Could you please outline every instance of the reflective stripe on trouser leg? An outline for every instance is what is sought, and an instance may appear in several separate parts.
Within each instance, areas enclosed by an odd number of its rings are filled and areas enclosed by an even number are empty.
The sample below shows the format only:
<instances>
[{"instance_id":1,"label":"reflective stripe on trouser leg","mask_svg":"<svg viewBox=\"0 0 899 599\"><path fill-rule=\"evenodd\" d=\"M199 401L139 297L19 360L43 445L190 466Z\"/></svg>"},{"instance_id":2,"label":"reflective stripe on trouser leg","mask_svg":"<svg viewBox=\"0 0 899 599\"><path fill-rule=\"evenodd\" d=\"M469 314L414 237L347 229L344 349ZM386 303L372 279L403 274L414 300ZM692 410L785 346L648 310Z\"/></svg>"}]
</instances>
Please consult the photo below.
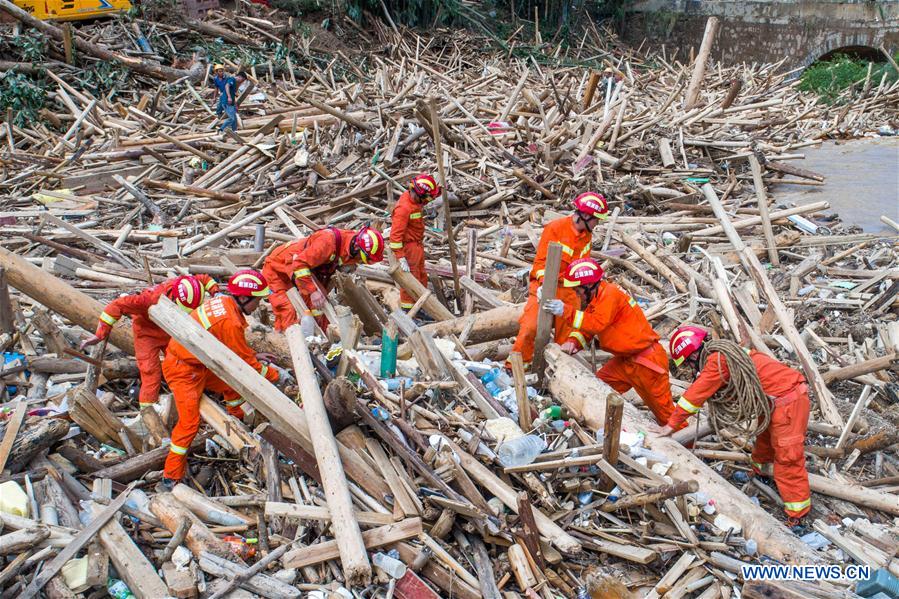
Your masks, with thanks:
<instances>
[{"instance_id":1,"label":"reflective stripe on trouser leg","mask_svg":"<svg viewBox=\"0 0 899 599\"><path fill-rule=\"evenodd\" d=\"M199 429L200 424L199 403L205 384L205 375L207 371L204 367L200 372L180 362L169 366L166 372L168 382L173 394L178 415L178 421L172 431L170 450L165 462L164 477L174 480L181 480L187 472L187 451L194 439Z\"/></svg>"}]
</instances>

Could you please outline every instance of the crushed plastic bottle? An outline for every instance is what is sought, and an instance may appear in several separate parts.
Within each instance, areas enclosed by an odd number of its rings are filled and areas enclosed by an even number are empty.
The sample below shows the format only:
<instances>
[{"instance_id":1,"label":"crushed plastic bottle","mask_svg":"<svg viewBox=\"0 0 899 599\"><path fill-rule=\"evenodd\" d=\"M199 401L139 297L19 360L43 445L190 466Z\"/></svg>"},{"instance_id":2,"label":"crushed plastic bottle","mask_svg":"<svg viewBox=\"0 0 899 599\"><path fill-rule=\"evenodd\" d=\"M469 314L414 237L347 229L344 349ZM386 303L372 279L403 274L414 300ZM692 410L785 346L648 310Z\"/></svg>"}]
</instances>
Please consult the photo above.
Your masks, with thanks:
<instances>
[{"instance_id":1,"label":"crushed plastic bottle","mask_svg":"<svg viewBox=\"0 0 899 599\"><path fill-rule=\"evenodd\" d=\"M500 462L505 467L509 467L527 465L532 463L536 458L546 447L546 443L541 437L534 435L526 435L501 444L497 452Z\"/></svg>"},{"instance_id":2,"label":"crushed plastic bottle","mask_svg":"<svg viewBox=\"0 0 899 599\"><path fill-rule=\"evenodd\" d=\"M757 542L753 539L749 539L745 541L743 551L748 556L753 556L757 554L758 550L758 546Z\"/></svg>"},{"instance_id":3,"label":"crushed plastic bottle","mask_svg":"<svg viewBox=\"0 0 899 599\"><path fill-rule=\"evenodd\" d=\"M125 582L118 579L108 578L107 585L107 591L110 597L114 599L135 599L135 597Z\"/></svg>"},{"instance_id":4,"label":"crushed plastic bottle","mask_svg":"<svg viewBox=\"0 0 899 599\"><path fill-rule=\"evenodd\" d=\"M393 377L391 378L382 379L382 384L385 385L388 391L398 391L401 385L406 389L410 388L414 382L411 377Z\"/></svg>"},{"instance_id":5,"label":"crushed plastic bottle","mask_svg":"<svg viewBox=\"0 0 899 599\"><path fill-rule=\"evenodd\" d=\"M504 370L500 368L493 368L481 377L481 380L490 394L495 397L502 391L511 387L512 380Z\"/></svg>"}]
</instances>

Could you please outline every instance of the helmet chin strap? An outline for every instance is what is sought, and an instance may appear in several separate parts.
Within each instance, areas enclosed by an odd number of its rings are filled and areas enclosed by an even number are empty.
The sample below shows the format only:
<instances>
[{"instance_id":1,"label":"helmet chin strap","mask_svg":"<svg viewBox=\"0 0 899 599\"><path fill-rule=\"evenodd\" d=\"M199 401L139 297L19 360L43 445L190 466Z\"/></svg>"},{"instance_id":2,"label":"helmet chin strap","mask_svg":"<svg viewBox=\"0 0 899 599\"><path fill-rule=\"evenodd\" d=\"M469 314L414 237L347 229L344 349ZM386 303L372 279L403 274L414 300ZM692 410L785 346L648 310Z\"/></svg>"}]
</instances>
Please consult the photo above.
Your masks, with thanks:
<instances>
[{"instance_id":1,"label":"helmet chin strap","mask_svg":"<svg viewBox=\"0 0 899 599\"><path fill-rule=\"evenodd\" d=\"M246 296L236 296L234 298L236 302L241 309L241 310L245 312L245 307L253 298Z\"/></svg>"}]
</instances>

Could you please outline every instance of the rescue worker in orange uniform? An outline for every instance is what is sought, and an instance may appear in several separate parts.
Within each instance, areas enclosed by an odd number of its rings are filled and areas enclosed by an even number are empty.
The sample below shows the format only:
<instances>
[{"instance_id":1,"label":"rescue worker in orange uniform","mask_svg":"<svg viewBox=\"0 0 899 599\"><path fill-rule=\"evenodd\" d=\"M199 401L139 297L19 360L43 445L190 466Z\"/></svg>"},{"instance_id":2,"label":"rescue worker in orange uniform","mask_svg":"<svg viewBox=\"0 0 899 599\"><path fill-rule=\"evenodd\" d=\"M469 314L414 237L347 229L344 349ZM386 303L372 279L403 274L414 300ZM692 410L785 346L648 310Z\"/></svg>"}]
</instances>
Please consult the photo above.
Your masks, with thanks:
<instances>
[{"instance_id":1,"label":"rescue worker in orange uniform","mask_svg":"<svg viewBox=\"0 0 899 599\"><path fill-rule=\"evenodd\" d=\"M574 289L580 305L571 318L569 338L562 344L562 351L573 354L587 348L592 338L596 340L599 348L614 355L595 375L621 394L633 388L652 412L659 424L666 424L674 410L669 382L667 353L659 342L660 337L652 328L636 301L616 284L603 280L604 272L600 265L590 257L571 263L562 280L565 287Z\"/></svg>"},{"instance_id":2,"label":"rescue worker in orange uniform","mask_svg":"<svg viewBox=\"0 0 899 599\"><path fill-rule=\"evenodd\" d=\"M544 227L538 244L534 263L530 272L528 298L519 321L519 330L511 351L520 353L526 365L531 362L533 357L540 301L539 293L543 280L547 254L550 243L557 242L562 245L560 275L565 272L571 262L590 254L593 230L598 223L608 217L608 203L602 194L591 192L578 195L574 202L574 214L551 221ZM575 296L568 290L560 286L557 292L557 298L567 305L576 304ZM557 339L561 332L557 327L556 331Z\"/></svg>"},{"instance_id":3,"label":"rescue worker in orange uniform","mask_svg":"<svg viewBox=\"0 0 899 599\"><path fill-rule=\"evenodd\" d=\"M749 350L748 354L754 365L764 392L773 402L770 424L756 439L751 458L754 472L761 475L773 461L773 476L791 526L799 524L799 519L810 511L811 499L808 475L805 465L804 447L810 409L807 382L801 373L756 350ZM668 436L692 415L698 413L704 403L729 381L730 375L726 359L721 353L715 352L709 355L703 368L699 371L701 356L708 332L700 327L682 325L670 337L670 352L675 365L680 366L686 362L698 375L690 387L681 396L673 413L658 434Z\"/></svg>"},{"instance_id":4,"label":"rescue worker in orange uniform","mask_svg":"<svg viewBox=\"0 0 899 599\"><path fill-rule=\"evenodd\" d=\"M136 294L122 296L107 304L100 316L96 333L81 343L81 351L106 339L117 321L124 315L131 317L135 349L135 355L141 379L139 401L141 409L157 403L162 381L162 371L160 355L164 353L171 337L149 318L148 311L164 295L189 313L202 304L207 294L218 293L217 283L207 275L202 274L193 276L182 276L167 280Z\"/></svg>"},{"instance_id":5,"label":"rescue worker in orange uniform","mask_svg":"<svg viewBox=\"0 0 899 599\"><path fill-rule=\"evenodd\" d=\"M163 365L163 374L173 394L179 420L172 431L170 449L164 466L163 487L169 489L184 477L187 467L187 452L199 429L200 421L199 407L202 394L206 391L221 394L229 414L242 420L245 414L242 406L244 400L175 339L169 343ZM228 280L227 293L220 294L206 301L190 315L195 321L271 382L285 384L293 379L288 372L273 364L267 364L258 360L265 354L256 354L245 340L246 316L255 311L262 299L272 293L265 278L259 271L246 269L237 272Z\"/></svg>"},{"instance_id":6,"label":"rescue worker in orange uniform","mask_svg":"<svg viewBox=\"0 0 899 599\"><path fill-rule=\"evenodd\" d=\"M425 267L424 241L425 225L423 209L425 204L441 195L441 189L431 175L421 174L411 180L407 191L402 194L393 209L389 245L403 271L410 272L426 288L428 283ZM415 300L405 290L401 290L400 299L402 309L408 310L413 307Z\"/></svg>"},{"instance_id":7,"label":"rescue worker in orange uniform","mask_svg":"<svg viewBox=\"0 0 899 599\"><path fill-rule=\"evenodd\" d=\"M286 294L289 289L297 287L312 315L323 329L328 325L322 311L331 277L341 267L353 266L360 263L369 264L380 262L384 254L384 241L380 232L364 225L359 231L329 227L315 232L311 235L279 246L265 259L262 272L271 286L272 295L269 299L275 318L274 328L282 332L298 321L297 314Z\"/></svg>"}]
</instances>

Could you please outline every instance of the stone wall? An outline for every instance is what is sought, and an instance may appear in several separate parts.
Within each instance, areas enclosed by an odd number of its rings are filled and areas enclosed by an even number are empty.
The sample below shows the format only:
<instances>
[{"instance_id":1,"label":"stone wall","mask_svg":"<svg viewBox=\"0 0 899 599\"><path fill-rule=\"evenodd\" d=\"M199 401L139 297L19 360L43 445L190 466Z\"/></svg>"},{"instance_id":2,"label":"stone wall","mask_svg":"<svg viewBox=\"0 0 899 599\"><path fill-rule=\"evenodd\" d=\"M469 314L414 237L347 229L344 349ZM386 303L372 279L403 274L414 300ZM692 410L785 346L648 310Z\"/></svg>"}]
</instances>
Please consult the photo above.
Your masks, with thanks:
<instances>
[{"instance_id":1,"label":"stone wall","mask_svg":"<svg viewBox=\"0 0 899 599\"><path fill-rule=\"evenodd\" d=\"M879 0L780 0L639 0L627 18L624 33L625 40L638 44L644 40L655 47L665 44L669 49L681 48L679 59L684 60L691 46L698 50L707 17L713 14L721 19L721 25L712 57L726 63L747 62L775 62L785 58L784 68L803 68L831 50L851 46L878 47L883 44L894 52L899 51L899 2Z\"/></svg>"}]
</instances>

